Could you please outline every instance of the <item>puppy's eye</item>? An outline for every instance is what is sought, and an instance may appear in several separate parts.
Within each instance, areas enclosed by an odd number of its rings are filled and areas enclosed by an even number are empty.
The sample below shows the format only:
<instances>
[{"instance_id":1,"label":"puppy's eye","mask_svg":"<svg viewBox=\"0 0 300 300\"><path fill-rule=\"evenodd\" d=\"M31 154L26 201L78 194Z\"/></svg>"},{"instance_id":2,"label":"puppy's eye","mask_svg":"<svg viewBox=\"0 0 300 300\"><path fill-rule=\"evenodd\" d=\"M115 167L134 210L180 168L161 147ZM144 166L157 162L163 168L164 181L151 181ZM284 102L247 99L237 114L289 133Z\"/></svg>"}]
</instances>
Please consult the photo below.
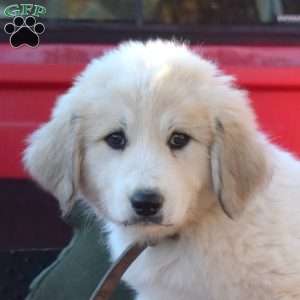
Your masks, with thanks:
<instances>
[{"instance_id":1,"label":"puppy's eye","mask_svg":"<svg viewBox=\"0 0 300 300\"><path fill-rule=\"evenodd\" d=\"M118 132L114 132L106 136L104 140L110 147L116 150L124 150L126 146L127 142L127 140L124 132L122 131L116 131Z\"/></svg>"},{"instance_id":2,"label":"puppy's eye","mask_svg":"<svg viewBox=\"0 0 300 300\"><path fill-rule=\"evenodd\" d=\"M179 150L183 148L188 144L190 140L190 136L187 135L187 134L176 132L174 132L170 137L168 141L168 146L169 146L171 150Z\"/></svg>"}]
</instances>

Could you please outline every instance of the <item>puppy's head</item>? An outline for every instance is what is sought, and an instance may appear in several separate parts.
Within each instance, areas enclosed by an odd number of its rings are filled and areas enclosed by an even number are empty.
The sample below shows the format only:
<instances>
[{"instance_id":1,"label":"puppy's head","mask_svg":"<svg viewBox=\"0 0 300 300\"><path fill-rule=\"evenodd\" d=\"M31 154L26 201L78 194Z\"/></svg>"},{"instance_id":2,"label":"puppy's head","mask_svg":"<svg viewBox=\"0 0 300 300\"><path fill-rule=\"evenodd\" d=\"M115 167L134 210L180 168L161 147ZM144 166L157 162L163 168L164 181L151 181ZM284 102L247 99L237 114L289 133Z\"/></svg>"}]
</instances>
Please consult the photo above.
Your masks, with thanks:
<instances>
[{"instance_id":1,"label":"puppy's head","mask_svg":"<svg viewBox=\"0 0 300 300\"><path fill-rule=\"evenodd\" d=\"M60 98L50 121L35 132L29 140L29 145L25 152L24 161L28 170L37 181L59 199L63 212L67 213L78 198L82 197L100 217L125 228L134 228L142 234L162 236L175 232L191 221L200 221L209 209L223 210L231 218L238 216L264 180L266 173L266 162L253 114L248 104L246 95L232 86L230 78L221 74L213 64L194 54L184 46L168 42L155 41L146 43L132 42L124 44L99 59L93 60L68 92Z\"/></svg>"}]
</instances>

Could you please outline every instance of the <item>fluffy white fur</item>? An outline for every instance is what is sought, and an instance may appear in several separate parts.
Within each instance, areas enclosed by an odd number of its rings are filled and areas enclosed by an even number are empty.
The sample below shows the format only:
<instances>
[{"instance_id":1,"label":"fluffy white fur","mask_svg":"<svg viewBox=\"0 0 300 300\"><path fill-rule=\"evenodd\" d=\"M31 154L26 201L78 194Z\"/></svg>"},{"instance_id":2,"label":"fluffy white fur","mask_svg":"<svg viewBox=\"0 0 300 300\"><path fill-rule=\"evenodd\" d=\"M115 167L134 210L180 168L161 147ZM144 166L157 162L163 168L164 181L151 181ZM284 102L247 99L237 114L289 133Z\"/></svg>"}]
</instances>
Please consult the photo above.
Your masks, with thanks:
<instances>
[{"instance_id":1,"label":"fluffy white fur","mask_svg":"<svg viewBox=\"0 0 300 300\"><path fill-rule=\"evenodd\" d=\"M214 64L192 53L187 47L171 42L151 41L146 43L134 42L125 43L100 58L94 59L76 80L72 88L58 100L50 121L42 126L30 137L24 160L27 169L40 184L59 199L63 212L67 213L78 198L83 198L99 217L104 219L110 232L108 241L114 260L128 244L137 240L159 240L158 245L147 249L125 274L125 279L137 292L137 300L242 300L277 300L300 299L300 164L293 156L271 144L257 128L255 117L248 103L247 94L233 86L231 77L223 75ZM155 188L165 196L162 224L144 225L140 224L128 225L135 215L128 197L139 188ZM103 139L112 132L121 129L126 133L128 144L124 151L112 150ZM192 137L186 147L177 151L171 151L166 142L174 131L184 132ZM176 232L178 239L171 238Z\"/></svg>"}]
</instances>

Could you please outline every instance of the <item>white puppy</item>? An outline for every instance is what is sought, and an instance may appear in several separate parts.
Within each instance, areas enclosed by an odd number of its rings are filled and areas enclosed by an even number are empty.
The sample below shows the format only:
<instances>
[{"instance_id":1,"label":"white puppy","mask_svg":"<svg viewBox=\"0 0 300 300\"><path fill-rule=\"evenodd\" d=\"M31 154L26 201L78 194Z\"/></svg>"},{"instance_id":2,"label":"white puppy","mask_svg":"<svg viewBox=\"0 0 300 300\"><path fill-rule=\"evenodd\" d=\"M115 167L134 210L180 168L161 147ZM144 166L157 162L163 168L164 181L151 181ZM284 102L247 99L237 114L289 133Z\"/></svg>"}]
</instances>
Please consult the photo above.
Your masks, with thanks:
<instances>
[{"instance_id":1,"label":"white puppy","mask_svg":"<svg viewBox=\"0 0 300 300\"><path fill-rule=\"evenodd\" d=\"M231 77L223 75L215 65L193 53L187 47L171 42L151 41L146 43L129 42L92 61L76 80L72 88L59 99L50 120L31 136L24 158L27 169L40 184L59 199L63 212L67 213L78 198L83 198L99 217L104 219L110 231L109 243L114 260L131 241L156 239L158 245L147 249L125 274L125 279L138 293L137 300L250 300L300 299L300 164L294 157L271 144L258 129L253 112L249 105L246 93L234 87Z\"/></svg>"}]
</instances>

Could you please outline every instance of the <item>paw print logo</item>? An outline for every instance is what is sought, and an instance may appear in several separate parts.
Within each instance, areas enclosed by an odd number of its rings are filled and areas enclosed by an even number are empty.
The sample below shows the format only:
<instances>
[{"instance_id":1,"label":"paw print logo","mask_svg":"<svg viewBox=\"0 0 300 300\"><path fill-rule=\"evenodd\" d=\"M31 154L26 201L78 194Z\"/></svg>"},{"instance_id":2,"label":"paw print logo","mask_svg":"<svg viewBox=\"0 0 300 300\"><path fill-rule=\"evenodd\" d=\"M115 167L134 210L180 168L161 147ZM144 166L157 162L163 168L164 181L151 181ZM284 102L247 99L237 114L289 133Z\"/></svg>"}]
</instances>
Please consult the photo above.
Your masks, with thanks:
<instances>
[{"instance_id":1,"label":"paw print logo","mask_svg":"<svg viewBox=\"0 0 300 300\"><path fill-rule=\"evenodd\" d=\"M32 16L27 16L25 20L20 16L16 16L11 23L7 23L4 28L4 31L8 34L10 34L10 42L11 46L16 48L23 45L27 45L31 47L38 47L40 39L39 37L45 30L45 26L39 22L37 23L35 18Z\"/></svg>"}]
</instances>

